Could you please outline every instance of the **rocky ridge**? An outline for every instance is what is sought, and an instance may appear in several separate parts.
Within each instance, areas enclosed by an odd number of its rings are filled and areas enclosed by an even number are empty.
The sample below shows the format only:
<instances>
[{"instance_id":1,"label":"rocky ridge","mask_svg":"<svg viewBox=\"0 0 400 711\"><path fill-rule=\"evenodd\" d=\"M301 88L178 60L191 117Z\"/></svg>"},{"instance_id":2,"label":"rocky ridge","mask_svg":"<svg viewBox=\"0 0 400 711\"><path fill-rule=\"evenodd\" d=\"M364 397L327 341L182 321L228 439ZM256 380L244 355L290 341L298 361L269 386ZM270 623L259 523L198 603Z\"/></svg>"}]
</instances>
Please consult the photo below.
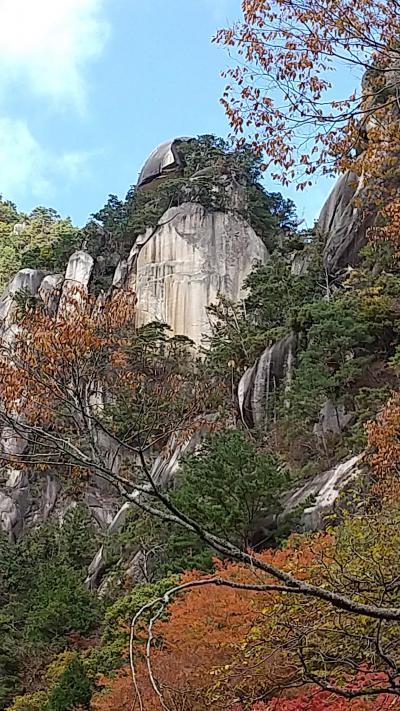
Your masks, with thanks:
<instances>
[{"instance_id":1,"label":"rocky ridge","mask_svg":"<svg viewBox=\"0 0 400 711\"><path fill-rule=\"evenodd\" d=\"M256 262L264 262L269 257L266 248L251 226L236 211L212 212L195 203L188 202L167 211L154 228L150 228L135 241L128 259L118 261L110 290L98 297L99 306L122 289L137 294L137 326L154 321L169 324L173 334L186 336L198 346L211 329L206 308L220 293L235 302L241 298L244 281ZM64 274L50 274L36 269L22 269L12 280L0 300L1 340L10 345L18 330L15 294L22 293L40 301L53 314L61 314L68 307L71 290L77 288L89 292L96 260L87 252L82 250L71 255ZM14 541L27 528L47 520L51 516L61 520L69 508L76 505L76 500L63 490L54 473L46 473L40 482L32 482L28 473L9 468L0 486L0 525ZM296 356L296 338L290 335L266 349L254 365L245 372L238 386L239 411L246 427L265 428L273 414L274 392L283 382L288 389ZM352 200L358 188L354 176L348 174L339 178L321 213L319 228L325 235L324 261L326 269L332 273L356 261L360 247L364 244L366 225L362 223ZM289 496L284 507L285 515L302 503L315 499L303 513L303 524L307 529L321 526L324 512L332 508L342 489L360 473L360 457L354 457L318 475ZM112 533L122 528L129 503L120 508L119 497L102 483L87 485L83 498L97 524ZM203 430L182 444L171 438L168 460L161 455L153 466L153 474L158 483L166 485L174 477L181 455L194 450L204 434ZM21 453L27 445L16 433L5 428L1 435L1 448L10 455ZM94 586L99 584L106 562L102 548L89 569L88 584ZM302 274L308 270L303 255L294 256L292 269ZM104 447L113 448L113 442L103 442Z\"/></svg>"}]
</instances>

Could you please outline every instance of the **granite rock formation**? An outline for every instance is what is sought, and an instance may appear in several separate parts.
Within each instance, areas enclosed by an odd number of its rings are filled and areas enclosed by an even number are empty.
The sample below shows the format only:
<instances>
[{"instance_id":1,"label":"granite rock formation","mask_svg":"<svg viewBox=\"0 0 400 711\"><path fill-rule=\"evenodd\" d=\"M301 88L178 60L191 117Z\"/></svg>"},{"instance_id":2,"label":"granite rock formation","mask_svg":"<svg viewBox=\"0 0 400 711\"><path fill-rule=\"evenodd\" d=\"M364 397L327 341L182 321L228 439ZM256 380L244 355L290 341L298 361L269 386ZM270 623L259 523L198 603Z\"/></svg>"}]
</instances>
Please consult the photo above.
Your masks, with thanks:
<instances>
[{"instance_id":1,"label":"granite rock formation","mask_svg":"<svg viewBox=\"0 0 400 711\"><path fill-rule=\"evenodd\" d=\"M368 227L372 225L374 219L372 215L365 216L357 200L363 186L362 178L349 171L340 176L323 206L318 222L318 229L325 241L323 259L328 273L333 274L350 265L356 265L361 248L366 244Z\"/></svg>"},{"instance_id":2,"label":"granite rock formation","mask_svg":"<svg viewBox=\"0 0 400 711\"><path fill-rule=\"evenodd\" d=\"M255 264L268 259L268 253L261 239L241 214L243 195L240 184L235 182L230 188L229 209L215 211L189 201L167 210L158 223L136 239L128 259L116 261L115 273L107 293L100 293L97 308L121 290L135 293L137 300L137 326L154 321L169 324L173 334L187 336L198 347L211 330L206 308L221 294L235 302L243 297L243 283ZM87 251L77 251L70 257L65 274L50 274L36 269L23 269L13 279L0 300L0 339L10 347L18 328L15 295L21 292L37 300L53 314L73 317L74 308L84 292L89 293L96 263ZM10 467L0 478L0 525L14 541L28 527L38 525L50 516L62 521L67 510L78 503L76 498L65 493L62 483L52 471L44 472L41 481L32 482L29 474ZM289 392L296 354L297 338L290 335L267 347L255 364L244 373L238 388L239 410L244 423L249 428L268 428L274 418L277 392ZM327 265L333 270L354 259L364 239L357 212L352 201L358 188L352 176L348 175L340 179L321 214L320 229L327 234L325 257ZM336 500L338 491L356 474L358 458L319 475L285 502L285 511L292 510L312 494L317 497L317 508L306 510L304 522L307 527L313 525L322 512ZM98 525L111 533L120 529L132 504L128 501L121 507L119 496L99 481L93 481L86 489L82 497ZM151 185L181 169L179 150L179 140L166 143L154 152L144 167L138 185L150 189ZM170 439L167 459L161 456L154 462L153 475L159 485L168 486L173 480L183 454L194 451L207 430L207 423L183 443ZM0 447L11 455L24 451L27 444L21 436L5 428L0 434ZM89 570L87 584L93 588L99 584L108 562L103 548L98 553ZM291 264L293 273L300 275L307 273L308 255L302 255ZM104 441L97 442L118 468L119 460L112 441ZM193 186L188 188L187 199L197 189L193 178ZM137 568L135 554L131 562L132 571Z\"/></svg>"},{"instance_id":3,"label":"granite rock formation","mask_svg":"<svg viewBox=\"0 0 400 711\"><path fill-rule=\"evenodd\" d=\"M257 262L266 261L267 251L261 240L247 222L235 212L208 212L200 204L185 203L179 207L170 209L163 215L155 229L150 229L136 243L129 258L127 284L137 294L139 326L153 320L168 324L174 335L184 335L200 346L204 336L211 334L206 307L216 301L219 292L235 302L242 297L243 282Z\"/></svg>"},{"instance_id":4,"label":"granite rock formation","mask_svg":"<svg viewBox=\"0 0 400 711\"><path fill-rule=\"evenodd\" d=\"M184 142L192 140L188 137L181 137L166 141L155 148L146 161L139 175L137 187L143 189L143 188L154 187L155 184L180 172L183 166L183 161L179 149L179 145Z\"/></svg>"},{"instance_id":5,"label":"granite rock formation","mask_svg":"<svg viewBox=\"0 0 400 711\"><path fill-rule=\"evenodd\" d=\"M296 339L295 335L289 335L276 343L267 347L252 367L246 370L241 379L238 388L239 409L244 424L250 428L267 428L274 418L275 406L278 389L282 386L288 390L293 370L296 350Z\"/></svg>"}]
</instances>

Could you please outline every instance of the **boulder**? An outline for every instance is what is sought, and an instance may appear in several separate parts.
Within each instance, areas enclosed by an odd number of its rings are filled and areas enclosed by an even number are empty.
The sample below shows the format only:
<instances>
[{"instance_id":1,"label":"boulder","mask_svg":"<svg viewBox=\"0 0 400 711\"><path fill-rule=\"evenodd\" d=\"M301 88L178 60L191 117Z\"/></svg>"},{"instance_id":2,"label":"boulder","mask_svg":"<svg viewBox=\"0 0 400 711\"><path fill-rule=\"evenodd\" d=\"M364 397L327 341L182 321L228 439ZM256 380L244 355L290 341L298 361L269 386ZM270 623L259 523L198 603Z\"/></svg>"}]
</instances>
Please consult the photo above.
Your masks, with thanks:
<instances>
[{"instance_id":1,"label":"boulder","mask_svg":"<svg viewBox=\"0 0 400 711\"><path fill-rule=\"evenodd\" d=\"M193 140L188 137L181 137L179 138L171 139L164 142L154 149L146 161L139 175L137 186L140 189L147 188L165 178L169 178L173 175L179 173L184 164L179 151L179 145L183 142Z\"/></svg>"}]
</instances>

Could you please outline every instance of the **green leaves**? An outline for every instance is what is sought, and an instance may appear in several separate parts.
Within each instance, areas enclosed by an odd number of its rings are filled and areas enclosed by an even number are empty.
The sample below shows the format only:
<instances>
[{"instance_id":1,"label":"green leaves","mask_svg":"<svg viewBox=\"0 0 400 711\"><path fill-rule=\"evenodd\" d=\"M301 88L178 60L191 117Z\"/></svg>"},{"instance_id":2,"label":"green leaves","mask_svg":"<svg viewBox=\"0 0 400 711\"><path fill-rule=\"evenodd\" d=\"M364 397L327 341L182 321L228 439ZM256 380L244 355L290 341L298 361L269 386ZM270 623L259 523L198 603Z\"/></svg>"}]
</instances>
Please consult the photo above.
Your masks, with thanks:
<instances>
[{"instance_id":1,"label":"green leaves","mask_svg":"<svg viewBox=\"0 0 400 711\"><path fill-rule=\"evenodd\" d=\"M289 486L289 475L278 458L267 452L258 449L253 440L240 430L228 430L210 435L198 453L187 458L180 471L174 489L168 494L175 507L194 520L199 521L205 529L245 548L254 544L255 534L264 521L280 513L282 492ZM210 549L195 535L178 526L168 525L145 515L139 522L136 518L127 536L133 536L138 543L148 550L155 549L151 568L156 576L179 572L195 568L205 571L212 571L215 552ZM271 545L281 533L279 529L267 540Z\"/></svg>"},{"instance_id":2,"label":"green leaves","mask_svg":"<svg viewBox=\"0 0 400 711\"><path fill-rule=\"evenodd\" d=\"M321 300L302 309L299 314L298 327L304 334L302 351L299 355L290 397L291 405L289 417L314 422L325 399L331 398L334 402L348 394L369 361L389 348L392 335L395 315L391 301L367 291L358 293L354 292L343 294L329 301Z\"/></svg>"},{"instance_id":3,"label":"green leaves","mask_svg":"<svg viewBox=\"0 0 400 711\"><path fill-rule=\"evenodd\" d=\"M266 452L258 451L254 443L244 433L237 430L228 430L225 432L213 435L208 439L199 453L186 461L178 478L178 487L173 496L175 505L196 520L201 521L203 526L214 533L237 543L245 548L249 546L256 523L263 517L280 512L280 500L282 492L288 484L288 474L276 457Z\"/></svg>"},{"instance_id":4,"label":"green leaves","mask_svg":"<svg viewBox=\"0 0 400 711\"><path fill-rule=\"evenodd\" d=\"M245 285L248 289L247 297L242 304L232 304L221 296L218 303L209 308L213 329L207 361L214 371L227 375L230 371L233 363L237 374L242 374L245 368L252 365L256 359L268 345L287 335L292 330L300 330L299 317L305 305L321 299L325 286L322 274L320 247L317 240L309 245L305 244L299 234L296 239L297 248L301 243L303 248L299 253L308 263L307 273L300 275L292 273L291 256L292 240L285 241L282 249L276 250L265 264L257 266L248 277Z\"/></svg>"},{"instance_id":5,"label":"green leaves","mask_svg":"<svg viewBox=\"0 0 400 711\"><path fill-rule=\"evenodd\" d=\"M85 709L89 708L92 692L92 685L86 674L85 667L81 659L76 655L62 674L58 682L50 692L47 703L44 708L44 711L71 711L78 706Z\"/></svg>"},{"instance_id":6,"label":"green leaves","mask_svg":"<svg viewBox=\"0 0 400 711\"><path fill-rule=\"evenodd\" d=\"M42 207L35 208L30 214L19 213L13 204L0 198L0 291L4 288L8 280L20 269L28 267L54 271L63 270L71 254L79 247L81 239L80 230L74 227L69 218L62 219L54 210Z\"/></svg>"},{"instance_id":7,"label":"green leaves","mask_svg":"<svg viewBox=\"0 0 400 711\"><path fill-rule=\"evenodd\" d=\"M101 606L97 598L84 587L84 567L92 557L96 547L96 539L88 522L88 515L78 508L66 514L64 526L48 524L35 531L26 534L25 538L15 544L9 544L4 537L0 537L0 600L1 604L0 627L1 646L0 653L0 709L2 696L6 698L8 693L7 689L13 689L14 677L21 676L34 649L36 659L34 669L38 669L48 658L49 652L57 653L65 645L68 634L73 631L84 635L89 633L99 622Z\"/></svg>"}]
</instances>

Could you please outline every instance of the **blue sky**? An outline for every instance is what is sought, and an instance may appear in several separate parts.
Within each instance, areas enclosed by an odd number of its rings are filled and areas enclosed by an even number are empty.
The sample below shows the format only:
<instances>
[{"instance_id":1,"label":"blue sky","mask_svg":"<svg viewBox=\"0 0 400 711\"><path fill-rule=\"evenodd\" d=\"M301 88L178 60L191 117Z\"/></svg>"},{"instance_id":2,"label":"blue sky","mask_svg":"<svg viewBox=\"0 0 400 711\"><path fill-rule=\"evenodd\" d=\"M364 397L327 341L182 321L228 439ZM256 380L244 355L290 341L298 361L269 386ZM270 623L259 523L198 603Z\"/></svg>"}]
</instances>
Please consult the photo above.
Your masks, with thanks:
<instances>
[{"instance_id":1,"label":"blue sky","mask_svg":"<svg viewBox=\"0 0 400 711\"><path fill-rule=\"evenodd\" d=\"M223 87L220 72L229 61L222 49L210 43L214 32L240 16L240 0L34 0L0 0L0 192L26 212L40 203L53 207L79 224L84 224L88 216L102 206L111 192L123 198L134 182L146 157L157 144L173 136L209 133L226 136L229 128L219 100ZM302 194L286 190L281 192L294 198L300 215L311 225L330 187L328 181L320 181L315 187ZM267 179L267 189L281 190Z\"/></svg>"}]
</instances>

